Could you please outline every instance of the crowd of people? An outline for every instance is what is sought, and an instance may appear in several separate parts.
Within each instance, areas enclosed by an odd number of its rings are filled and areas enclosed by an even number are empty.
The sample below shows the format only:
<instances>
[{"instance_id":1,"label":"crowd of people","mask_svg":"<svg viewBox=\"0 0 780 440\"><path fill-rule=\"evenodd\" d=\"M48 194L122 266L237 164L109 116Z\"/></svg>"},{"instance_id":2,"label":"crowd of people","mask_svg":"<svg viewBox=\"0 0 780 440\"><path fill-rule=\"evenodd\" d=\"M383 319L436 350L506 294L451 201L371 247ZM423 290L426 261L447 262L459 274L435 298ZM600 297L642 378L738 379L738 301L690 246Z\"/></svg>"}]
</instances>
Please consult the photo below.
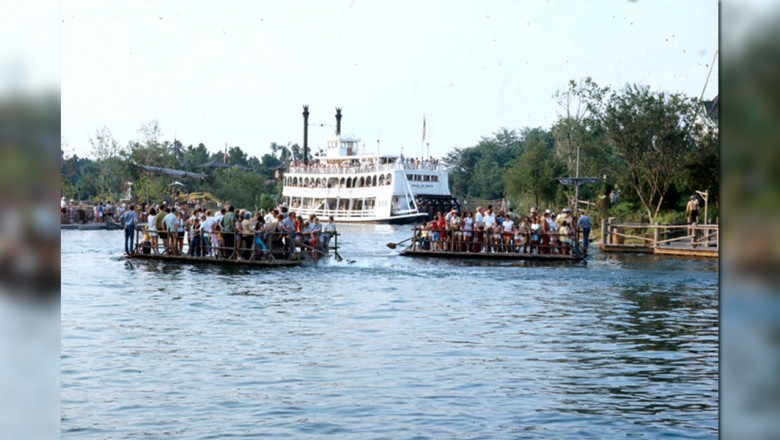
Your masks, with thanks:
<instances>
[{"instance_id":1,"label":"crowd of people","mask_svg":"<svg viewBox=\"0 0 780 440\"><path fill-rule=\"evenodd\" d=\"M66 224L76 223L85 224L89 222L104 223L110 221L115 221L123 212L126 208L126 203L112 203L110 200L105 202L100 201L96 201L91 205L82 201L74 202L73 198L67 201L65 197L61 197L60 203L61 215L61 223Z\"/></svg>"},{"instance_id":2,"label":"crowd of people","mask_svg":"<svg viewBox=\"0 0 780 440\"><path fill-rule=\"evenodd\" d=\"M306 220L284 206L280 206L268 212L264 210L254 213L245 209L237 209L233 206L224 207L218 210L212 210L195 206L192 210L184 203L177 207L162 203L147 207L145 203L139 206L131 205L118 219L125 232L125 254L132 254L137 252L167 255L186 255L194 257L209 257L226 259L249 260L276 257L288 258L299 251L309 252L314 260L326 254L330 246L330 241L337 232L331 216L326 223L321 223L319 218L311 214ZM136 233L143 234L143 239L136 246L135 239Z\"/></svg>"},{"instance_id":3,"label":"crowd of people","mask_svg":"<svg viewBox=\"0 0 780 440\"><path fill-rule=\"evenodd\" d=\"M360 158L325 161L313 160L304 165L303 161L294 160L290 162L289 171L313 173L342 173L348 170L355 172L366 172L375 171L377 166L377 159L372 157L364 157ZM380 167L388 165L392 168L396 168L401 165L406 169L433 170L437 169L440 163L439 160L433 157L425 158L405 158L402 153L397 160L381 158L379 162Z\"/></svg>"},{"instance_id":4,"label":"crowd of people","mask_svg":"<svg viewBox=\"0 0 780 440\"><path fill-rule=\"evenodd\" d=\"M582 237L582 249L586 252L591 227L590 218L581 209L576 220L568 208L563 208L558 215L549 209L540 214L537 208L531 208L529 215L517 215L511 207L504 211L494 212L492 204L486 208L477 207L476 211L459 212L458 208L453 208L445 214L440 211L428 222L415 229L415 245L421 250L479 253L504 253L553 254L570 255L578 237ZM582 232L578 235L577 228Z\"/></svg>"}]
</instances>

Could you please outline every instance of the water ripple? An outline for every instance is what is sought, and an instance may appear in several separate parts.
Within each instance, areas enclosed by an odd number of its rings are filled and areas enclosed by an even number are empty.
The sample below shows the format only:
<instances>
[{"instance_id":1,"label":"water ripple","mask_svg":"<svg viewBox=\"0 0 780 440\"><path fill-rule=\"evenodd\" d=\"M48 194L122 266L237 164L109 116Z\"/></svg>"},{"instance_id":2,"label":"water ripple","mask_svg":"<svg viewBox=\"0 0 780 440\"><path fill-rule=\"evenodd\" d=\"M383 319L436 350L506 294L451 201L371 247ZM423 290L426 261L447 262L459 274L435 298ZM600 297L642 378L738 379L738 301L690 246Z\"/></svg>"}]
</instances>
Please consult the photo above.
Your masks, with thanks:
<instances>
[{"instance_id":1,"label":"water ripple","mask_svg":"<svg viewBox=\"0 0 780 440\"><path fill-rule=\"evenodd\" d=\"M383 245L407 238L405 228L382 226L345 227L341 262L272 270L125 262L115 257L122 245L121 234L107 231L62 232L62 437L80 438L172 437L197 439L262 437L401 438L589 438L657 437L712 438L718 435L718 275L717 262L636 255L604 255L595 251L584 264L511 263L498 265L406 259Z\"/></svg>"}]
</instances>

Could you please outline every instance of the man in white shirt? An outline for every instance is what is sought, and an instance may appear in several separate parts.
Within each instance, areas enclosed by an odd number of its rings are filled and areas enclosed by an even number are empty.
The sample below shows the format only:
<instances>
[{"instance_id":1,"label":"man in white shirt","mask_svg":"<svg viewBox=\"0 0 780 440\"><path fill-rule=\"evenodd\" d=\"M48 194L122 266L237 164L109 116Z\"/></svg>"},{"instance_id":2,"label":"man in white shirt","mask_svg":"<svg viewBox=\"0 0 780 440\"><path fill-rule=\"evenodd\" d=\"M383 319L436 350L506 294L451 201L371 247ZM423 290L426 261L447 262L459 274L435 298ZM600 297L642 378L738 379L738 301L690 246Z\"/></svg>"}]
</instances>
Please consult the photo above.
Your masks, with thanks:
<instances>
[{"instance_id":1,"label":"man in white shirt","mask_svg":"<svg viewBox=\"0 0 780 440\"><path fill-rule=\"evenodd\" d=\"M334 220L333 216L330 216L327 223L323 226L323 232L320 236L321 245L325 252L328 252L329 243L332 237L336 232L336 227L333 222Z\"/></svg>"},{"instance_id":2,"label":"man in white shirt","mask_svg":"<svg viewBox=\"0 0 780 440\"><path fill-rule=\"evenodd\" d=\"M165 228L168 233L167 235L169 240L170 246L171 251L178 249L176 241L178 239L176 227L176 223L177 217L175 213L175 209L169 208L171 209L166 209L167 213L163 218L163 223L165 224Z\"/></svg>"},{"instance_id":3,"label":"man in white shirt","mask_svg":"<svg viewBox=\"0 0 780 440\"><path fill-rule=\"evenodd\" d=\"M513 233L514 222L511 217L507 217L501 225L502 232L503 248L503 252L513 252L513 239L514 231Z\"/></svg>"},{"instance_id":4,"label":"man in white shirt","mask_svg":"<svg viewBox=\"0 0 780 440\"><path fill-rule=\"evenodd\" d=\"M491 252L493 248L493 244L496 240L497 233L500 234L500 231L494 231L494 226L496 223L496 218L491 206L489 206L483 218L484 229L486 238L485 237L486 247L486 252Z\"/></svg>"},{"instance_id":5,"label":"man in white shirt","mask_svg":"<svg viewBox=\"0 0 780 440\"><path fill-rule=\"evenodd\" d=\"M264 222L265 220L266 225L273 223L276 221L276 216L278 215L278 211L276 210L271 210L271 211L267 213L264 217Z\"/></svg>"},{"instance_id":6,"label":"man in white shirt","mask_svg":"<svg viewBox=\"0 0 780 440\"><path fill-rule=\"evenodd\" d=\"M451 221L453 216L457 216L457 209L453 206L450 211L445 215L445 237L443 241L445 250L453 250L452 244L453 240L453 234Z\"/></svg>"}]
</instances>

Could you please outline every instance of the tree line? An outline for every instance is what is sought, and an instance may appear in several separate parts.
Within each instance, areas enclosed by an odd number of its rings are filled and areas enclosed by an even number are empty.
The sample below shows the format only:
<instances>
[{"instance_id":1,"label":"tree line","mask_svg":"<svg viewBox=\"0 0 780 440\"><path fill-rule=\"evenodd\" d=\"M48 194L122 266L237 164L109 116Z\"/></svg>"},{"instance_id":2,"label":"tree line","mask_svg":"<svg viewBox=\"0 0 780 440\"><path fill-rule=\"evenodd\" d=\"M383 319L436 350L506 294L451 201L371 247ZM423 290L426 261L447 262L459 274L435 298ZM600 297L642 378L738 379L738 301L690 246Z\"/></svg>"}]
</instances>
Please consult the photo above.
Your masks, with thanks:
<instances>
[{"instance_id":1,"label":"tree line","mask_svg":"<svg viewBox=\"0 0 780 440\"><path fill-rule=\"evenodd\" d=\"M61 146L61 193L66 198L96 202L117 202L123 198L128 182L132 182L132 194L135 201L156 203L165 200L170 201L176 193L206 192L223 201L239 206L256 208L274 208L282 191L274 172L290 160L302 160L302 150L297 144L283 145L276 143L270 144L270 152L258 157L248 155L240 146L233 146L220 151L211 151L203 144L185 146L178 140L163 140L159 125L155 120L143 125L139 131L140 137L121 147L108 128L100 128L89 138L91 158L83 158L76 155L66 157ZM196 173L200 177L178 177L145 169L141 165Z\"/></svg>"},{"instance_id":2,"label":"tree line","mask_svg":"<svg viewBox=\"0 0 780 440\"><path fill-rule=\"evenodd\" d=\"M577 175L598 178L597 182L580 185L579 199L591 202L591 211L602 217L615 216L623 220L680 222L687 202L696 191L708 191L710 221L717 218L719 203L719 138L717 124L709 118L701 101L681 94L654 91L645 86L628 85L621 90L611 90L586 78L578 81L571 80L566 88L555 93L554 98L560 106L560 115L551 128L501 129L489 137L483 137L476 146L454 149L444 160L450 171L451 190L459 198L499 199L505 198L524 211L531 207L561 207L573 204L574 187L561 184L557 178ZM620 203L615 203L609 194L619 194Z\"/></svg>"},{"instance_id":3,"label":"tree line","mask_svg":"<svg viewBox=\"0 0 780 440\"><path fill-rule=\"evenodd\" d=\"M682 94L654 91L647 86L627 85L619 91L600 86L590 78L569 81L568 86L552 95L560 107L559 117L550 128L501 129L470 147L453 149L442 161L449 170L451 192L460 199L507 199L519 212L534 207L554 207L571 206L575 188L560 183L558 178L580 176L597 177L597 182L580 185L579 200L590 201L590 211L602 217L615 216L622 220L679 222L685 205L694 191L708 191L711 221L719 214L719 136L717 126L707 115L702 102ZM249 156L238 146L212 152L203 144L185 146L179 141L163 140L157 121L142 125L139 138L122 147L105 127L97 131L90 139L92 158L65 157L61 150L61 190L63 196L79 200L114 201L121 199L126 182L133 182L133 194L138 201L157 201L171 197L173 177L146 171L138 165L150 165L202 174L202 178L188 178L184 183L186 192L208 192L220 199L238 206L270 208L280 200L281 185L274 172L294 160L302 160L302 149L296 144L271 143L269 152L259 157ZM226 167L207 167L209 163L227 163Z\"/></svg>"}]
</instances>

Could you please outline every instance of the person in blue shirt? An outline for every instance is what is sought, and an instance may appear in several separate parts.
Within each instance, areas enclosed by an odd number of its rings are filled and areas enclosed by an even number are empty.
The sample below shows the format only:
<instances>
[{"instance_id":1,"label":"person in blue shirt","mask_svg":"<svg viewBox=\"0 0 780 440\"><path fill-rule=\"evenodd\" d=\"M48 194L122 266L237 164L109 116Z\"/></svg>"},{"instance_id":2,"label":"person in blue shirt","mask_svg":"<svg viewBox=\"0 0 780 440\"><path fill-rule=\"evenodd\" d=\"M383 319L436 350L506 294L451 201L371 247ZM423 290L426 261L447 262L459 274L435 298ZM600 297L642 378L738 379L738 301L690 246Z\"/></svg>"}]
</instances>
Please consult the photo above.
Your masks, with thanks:
<instances>
[{"instance_id":1,"label":"person in blue shirt","mask_svg":"<svg viewBox=\"0 0 780 440\"><path fill-rule=\"evenodd\" d=\"M579 218L577 222L578 227L582 228L583 234L582 241L584 250L587 251L588 246L589 242L589 236L591 228L591 220L587 215L584 210L579 210L579 214L580 214Z\"/></svg>"},{"instance_id":2,"label":"person in blue shirt","mask_svg":"<svg viewBox=\"0 0 780 440\"><path fill-rule=\"evenodd\" d=\"M120 223L123 227L125 234L125 253L129 255L134 253L134 235L138 217L134 210L134 205L130 205L127 211L124 212L120 218Z\"/></svg>"}]
</instances>

